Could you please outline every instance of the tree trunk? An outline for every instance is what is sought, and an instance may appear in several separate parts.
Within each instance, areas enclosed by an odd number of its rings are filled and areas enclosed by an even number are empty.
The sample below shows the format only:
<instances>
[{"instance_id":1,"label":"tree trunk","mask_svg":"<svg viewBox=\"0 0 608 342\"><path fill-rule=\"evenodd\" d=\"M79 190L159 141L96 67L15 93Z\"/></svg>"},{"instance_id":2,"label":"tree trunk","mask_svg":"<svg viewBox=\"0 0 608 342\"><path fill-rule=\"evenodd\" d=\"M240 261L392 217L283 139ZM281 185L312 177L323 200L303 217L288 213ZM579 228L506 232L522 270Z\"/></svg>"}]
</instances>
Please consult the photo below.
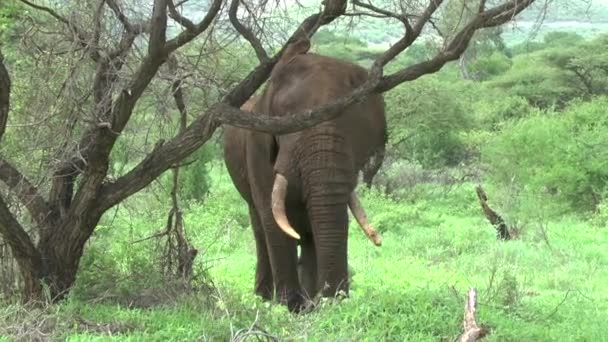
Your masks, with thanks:
<instances>
[{"instance_id":1,"label":"tree trunk","mask_svg":"<svg viewBox=\"0 0 608 342\"><path fill-rule=\"evenodd\" d=\"M45 300L58 301L65 297L75 282L80 260L83 254L85 244L90 238L101 217L99 213L90 213L78 218L69 219L43 232L37 248L41 256L41 267L37 269L30 269L22 270L26 286L24 300L28 301L35 300ZM41 283L48 287L49 298L43 298L43 292L38 289ZM27 286L29 282L34 286Z\"/></svg>"}]
</instances>

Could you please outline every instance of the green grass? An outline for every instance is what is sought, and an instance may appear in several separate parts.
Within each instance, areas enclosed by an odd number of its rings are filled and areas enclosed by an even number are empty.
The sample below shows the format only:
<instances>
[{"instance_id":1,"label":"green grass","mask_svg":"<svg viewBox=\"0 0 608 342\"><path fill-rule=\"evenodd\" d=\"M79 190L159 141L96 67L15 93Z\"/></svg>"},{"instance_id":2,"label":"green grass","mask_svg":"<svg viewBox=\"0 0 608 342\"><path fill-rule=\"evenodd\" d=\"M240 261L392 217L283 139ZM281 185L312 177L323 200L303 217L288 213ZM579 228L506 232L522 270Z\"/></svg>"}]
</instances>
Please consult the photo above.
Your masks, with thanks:
<instances>
[{"instance_id":1,"label":"green grass","mask_svg":"<svg viewBox=\"0 0 608 342\"><path fill-rule=\"evenodd\" d=\"M478 322L493 329L487 341L605 341L605 323L608 319L608 238L605 229L578 217L566 217L550 222L529 222L515 241L500 242L478 208L472 185L463 185L448 192L422 191L411 198L396 201L375 191L361 191L368 213L383 235L383 247L375 248L352 222L349 243L349 262L354 271L350 297L340 302L326 301L309 315L290 315L284 307L259 300L252 293L255 260L253 238L247 225L246 210L220 170L215 170L212 192L206 206L194 205L185 217L189 236L201 253L197 259L197 273L206 268L217 289L192 293L174 292L155 273L155 269L149 261L155 242L131 243L136 239L150 235L164 223L164 208L152 208L152 216L132 215L121 209L113 220L107 219L91 241L78 283L70 298L58 305L36 310L26 310L18 306L0 307L0 342L16 337L28 340L41 336L68 341L149 341L226 340L253 327L283 340L339 341L451 341L460 333L465 293L471 286L479 290ZM149 305L130 305L124 298L138 297L143 293L164 293ZM140 204L146 197L142 196L133 200Z\"/></svg>"}]
</instances>

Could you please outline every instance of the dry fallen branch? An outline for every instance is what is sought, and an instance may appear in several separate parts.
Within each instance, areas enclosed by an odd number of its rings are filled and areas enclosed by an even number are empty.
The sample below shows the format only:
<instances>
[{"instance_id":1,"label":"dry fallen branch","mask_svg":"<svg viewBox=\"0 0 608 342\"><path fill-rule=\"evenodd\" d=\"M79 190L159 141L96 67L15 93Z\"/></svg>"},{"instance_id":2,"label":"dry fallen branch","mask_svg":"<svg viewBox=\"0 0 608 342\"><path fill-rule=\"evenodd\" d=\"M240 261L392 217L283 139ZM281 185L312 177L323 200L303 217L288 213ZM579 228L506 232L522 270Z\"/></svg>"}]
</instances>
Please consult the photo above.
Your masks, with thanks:
<instances>
[{"instance_id":1,"label":"dry fallen branch","mask_svg":"<svg viewBox=\"0 0 608 342\"><path fill-rule=\"evenodd\" d=\"M492 209L491 209L487 203L488 199L486 194L480 184L476 188L476 192L480 202L483 211L486 217L489 221L496 229L498 238L502 240L508 240L512 239L507 226L503 218Z\"/></svg>"},{"instance_id":2,"label":"dry fallen branch","mask_svg":"<svg viewBox=\"0 0 608 342\"><path fill-rule=\"evenodd\" d=\"M468 292L465 304L463 325L464 331L458 338L457 341L462 342L472 342L476 341L481 338L485 337L489 332L488 328L482 326L478 326L475 318L476 306L477 292L475 288L471 288Z\"/></svg>"}]
</instances>

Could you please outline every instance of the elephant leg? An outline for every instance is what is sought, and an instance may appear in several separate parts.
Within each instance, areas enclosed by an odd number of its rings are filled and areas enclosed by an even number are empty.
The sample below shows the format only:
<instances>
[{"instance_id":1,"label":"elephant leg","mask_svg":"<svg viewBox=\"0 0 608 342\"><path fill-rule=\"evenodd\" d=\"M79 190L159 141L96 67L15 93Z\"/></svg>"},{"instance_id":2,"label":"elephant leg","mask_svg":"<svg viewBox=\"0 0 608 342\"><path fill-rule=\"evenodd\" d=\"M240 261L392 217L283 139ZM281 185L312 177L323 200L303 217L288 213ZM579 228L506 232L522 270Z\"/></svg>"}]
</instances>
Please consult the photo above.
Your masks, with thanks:
<instances>
[{"instance_id":1,"label":"elephant leg","mask_svg":"<svg viewBox=\"0 0 608 342\"><path fill-rule=\"evenodd\" d=\"M311 235L301 242L301 254L298 267L300 282L303 292L307 299L312 299L317 293L317 258L314 243Z\"/></svg>"},{"instance_id":2,"label":"elephant leg","mask_svg":"<svg viewBox=\"0 0 608 342\"><path fill-rule=\"evenodd\" d=\"M304 301L299 282L297 268L297 248L296 241L282 232L277 225L269 209L267 214L263 216L262 223L264 225L268 255L272 272L272 277L274 281L275 295L277 300L281 303L287 305L290 311L299 311Z\"/></svg>"},{"instance_id":3,"label":"elephant leg","mask_svg":"<svg viewBox=\"0 0 608 342\"><path fill-rule=\"evenodd\" d=\"M250 205L249 208L250 217L256 243L256 251L257 257L255 281L255 286L254 290L255 294L260 296L266 300L271 300L273 296L273 282L272 271L269 258L264 230L258 215L254 207Z\"/></svg>"}]
</instances>

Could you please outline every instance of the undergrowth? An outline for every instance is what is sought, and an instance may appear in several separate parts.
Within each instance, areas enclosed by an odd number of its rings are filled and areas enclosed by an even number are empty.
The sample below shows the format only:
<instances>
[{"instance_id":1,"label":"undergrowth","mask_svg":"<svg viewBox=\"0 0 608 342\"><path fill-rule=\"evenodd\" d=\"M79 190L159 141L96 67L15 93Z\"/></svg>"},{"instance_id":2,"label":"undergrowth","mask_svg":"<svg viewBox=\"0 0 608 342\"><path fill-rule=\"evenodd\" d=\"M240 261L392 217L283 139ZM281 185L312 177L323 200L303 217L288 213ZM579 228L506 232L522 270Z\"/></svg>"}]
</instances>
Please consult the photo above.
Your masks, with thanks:
<instances>
[{"instance_id":1,"label":"undergrowth","mask_svg":"<svg viewBox=\"0 0 608 342\"><path fill-rule=\"evenodd\" d=\"M350 297L342 300L325 300L312 312L305 315L291 315L284 307L263 301L252 294L255 259L255 245L248 225L246 209L224 175L216 172L213 186L202 204L191 203L185 216L187 234L199 252L194 269L195 279L191 286L160 277L155 259L155 239L143 240L162 227L166 212L162 206L152 207L149 215L133 215L133 208L121 207L115 215L105 218L87 248L77 283L69 298L59 304L30 309L7 303L0 310L0 340L50 340L87 341L110 340L146 341L226 340L389 341L451 341L460 333L465 293L471 286L478 289L478 321L492 329L487 341L599 341L605 338L603 326L608 317L608 238L604 227L583 217L565 216L552 220L528 219L517 240L498 241L494 230L481 214L474 192L474 184L463 183L443 192L429 185L412 191L421 195L387 195L378 189L360 190L363 202L373 223L383 235L383 247L372 246L352 219L349 243L349 264L354 272ZM139 204L146 198L134 198Z\"/></svg>"}]
</instances>

